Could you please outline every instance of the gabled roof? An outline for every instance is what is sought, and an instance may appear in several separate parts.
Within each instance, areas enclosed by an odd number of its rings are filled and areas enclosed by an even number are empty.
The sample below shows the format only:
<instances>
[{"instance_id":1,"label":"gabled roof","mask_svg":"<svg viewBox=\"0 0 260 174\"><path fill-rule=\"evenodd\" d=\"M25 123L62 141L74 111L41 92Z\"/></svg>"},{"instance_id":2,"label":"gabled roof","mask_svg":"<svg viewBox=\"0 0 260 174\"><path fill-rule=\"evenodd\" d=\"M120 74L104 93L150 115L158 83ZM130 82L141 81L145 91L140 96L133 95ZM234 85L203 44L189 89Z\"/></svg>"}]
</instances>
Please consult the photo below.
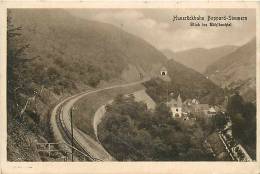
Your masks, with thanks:
<instances>
[{"instance_id":1,"label":"gabled roof","mask_svg":"<svg viewBox=\"0 0 260 174\"><path fill-rule=\"evenodd\" d=\"M180 95L179 93L177 100L177 105L178 107L182 107L182 100L180 96Z\"/></svg>"},{"instance_id":2,"label":"gabled roof","mask_svg":"<svg viewBox=\"0 0 260 174\"><path fill-rule=\"evenodd\" d=\"M216 111L212 106L209 110L209 112L213 112L212 113L216 112Z\"/></svg>"},{"instance_id":3,"label":"gabled roof","mask_svg":"<svg viewBox=\"0 0 260 174\"><path fill-rule=\"evenodd\" d=\"M195 106L195 107L201 110L209 110L209 105L207 104L198 104L196 105Z\"/></svg>"},{"instance_id":4,"label":"gabled roof","mask_svg":"<svg viewBox=\"0 0 260 174\"><path fill-rule=\"evenodd\" d=\"M182 100L180 96L180 94L177 98L177 100L173 99L171 99L171 101L167 103L169 105L167 106L174 107L182 107Z\"/></svg>"},{"instance_id":5,"label":"gabled roof","mask_svg":"<svg viewBox=\"0 0 260 174\"><path fill-rule=\"evenodd\" d=\"M176 104L177 106L177 101L174 99L170 99L172 100L168 102L168 106L171 107L175 106Z\"/></svg>"},{"instance_id":6,"label":"gabled roof","mask_svg":"<svg viewBox=\"0 0 260 174\"><path fill-rule=\"evenodd\" d=\"M192 101L192 99L186 99L184 102L184 104L191 103Z\"/></svg>"},{"instance_id":7,"label":"gabled roof","mask_svg":"<svg viewBox=\"0 0 260 174\"><path fill-rule=\"evenodd\" d=\"M196 99L192 99L192 103L198 103L200 102Z\"/></svg>"}]
</instances>

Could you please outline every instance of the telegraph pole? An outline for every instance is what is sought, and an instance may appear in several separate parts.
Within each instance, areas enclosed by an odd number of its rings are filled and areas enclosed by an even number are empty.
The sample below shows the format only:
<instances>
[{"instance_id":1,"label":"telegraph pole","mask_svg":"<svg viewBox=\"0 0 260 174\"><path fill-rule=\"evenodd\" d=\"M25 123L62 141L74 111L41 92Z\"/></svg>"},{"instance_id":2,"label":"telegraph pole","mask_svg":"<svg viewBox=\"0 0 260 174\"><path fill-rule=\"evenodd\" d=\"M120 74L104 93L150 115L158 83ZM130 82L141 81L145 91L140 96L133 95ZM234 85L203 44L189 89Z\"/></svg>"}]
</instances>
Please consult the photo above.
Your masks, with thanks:
<instances>
[{"instance_id":1,"label":"telegraph pole","mask_svg":"<svg viewBox=\"0 0 260 174\"><path fill-rule=\"evenodd\" d=\"M37 93L38 93L36 89L35 89L33 93L34 93L34 104L35 114L37 111L37 100L36 102Z\"/></svg>"},{"instance_id":2,"label":"telegraph pole","mask_svg":"<svg viewBox=\"0 0 260 174\"><path fill-rule=\"evenodd\" d=\"M74 146L73 137L74 139L73 134L73 121L72 117L73 119L72 114L72 112L73 106L70 110L70 114L71 128L71 145L72 159L72 163L74 160L74 153L73 155L74 151Z\"/></svg>"}]
</instances>

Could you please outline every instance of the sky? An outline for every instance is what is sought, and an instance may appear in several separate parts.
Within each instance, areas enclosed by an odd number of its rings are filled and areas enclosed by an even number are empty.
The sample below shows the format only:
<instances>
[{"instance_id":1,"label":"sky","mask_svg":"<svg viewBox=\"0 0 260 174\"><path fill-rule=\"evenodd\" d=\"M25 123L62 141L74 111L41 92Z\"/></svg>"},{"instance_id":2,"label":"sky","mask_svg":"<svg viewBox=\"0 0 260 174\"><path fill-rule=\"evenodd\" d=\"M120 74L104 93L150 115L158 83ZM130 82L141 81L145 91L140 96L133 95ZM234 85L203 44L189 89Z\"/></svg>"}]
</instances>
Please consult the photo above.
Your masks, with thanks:
<instances>
[{"instance_id":1,"label":"sky","mask_svg":"<svg viewBox=\"0 0 260 174\"><path fill-rule=\"evenodd\" d=\"M117 26L126 31L142 38L154 46L158 49L168 49L175 52L195 48L210 48L227 45L242 45L252 39L256 34L256 26L255 11L252 9L82 9L80 10L68 10L71 14L85 19L107 23ZM232 21L232 27L191 27L187 21L181 21L173 22L172 19L174 15L183 16L198 15L206 17L209 15L212 16L222 16L226 15L239 16L246 16L248 21Z\"/></svg>"}]
</instances>

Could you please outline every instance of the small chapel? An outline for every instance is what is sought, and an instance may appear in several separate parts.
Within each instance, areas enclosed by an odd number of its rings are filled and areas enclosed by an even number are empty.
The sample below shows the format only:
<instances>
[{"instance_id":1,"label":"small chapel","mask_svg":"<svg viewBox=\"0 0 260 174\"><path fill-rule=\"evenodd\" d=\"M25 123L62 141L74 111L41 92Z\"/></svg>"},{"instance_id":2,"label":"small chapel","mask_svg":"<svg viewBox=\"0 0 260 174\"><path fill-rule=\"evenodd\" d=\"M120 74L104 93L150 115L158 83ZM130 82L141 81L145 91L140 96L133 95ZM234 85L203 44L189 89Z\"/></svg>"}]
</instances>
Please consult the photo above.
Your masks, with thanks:
<instances>
[{"instance_id":1,"label":"small chapel","mask_svg":"<svg viewBox=\"0 0 260 174\"><path fill-rule=\"evenodd\" d=\"M167 104L171 109L173 116L173 118L178 118L182 117L182 100L180 94L179 94L177 98L177 100L173 99L171 101L167 102Z\"/></svg>"}]
</instances>

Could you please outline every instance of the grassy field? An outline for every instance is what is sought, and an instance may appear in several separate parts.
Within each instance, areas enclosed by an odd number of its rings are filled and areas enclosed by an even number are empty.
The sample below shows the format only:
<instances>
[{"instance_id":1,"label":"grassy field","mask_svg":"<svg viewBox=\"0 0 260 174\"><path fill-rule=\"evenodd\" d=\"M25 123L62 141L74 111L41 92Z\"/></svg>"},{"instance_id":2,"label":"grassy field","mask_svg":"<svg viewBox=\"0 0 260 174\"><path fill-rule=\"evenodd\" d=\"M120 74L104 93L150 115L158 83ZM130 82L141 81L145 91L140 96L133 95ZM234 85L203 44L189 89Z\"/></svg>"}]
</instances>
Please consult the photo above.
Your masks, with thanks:
<instances>
[{"instance_id":1,"label":"grassy field","mask_svg":"<svg viewBox=\"0 0 260 174\"><path fill-rule=\"evenodd\" d=\"M147 94L145 90L141 90L139 91L138 91L134 93L135 99L137 101L142 101L146 103L149 110L150 109L155 109L156 105L156 104L151 97Z\"/></svg>"},{"instance_id":2,"label":"grassy field","mask_svg":"<svg viewBox=\"0 0 260 174\"><path fill-rule=\"evenodd\" d=\"M73 121L77 128L81 130L90 136L94 138L95 138L95 136L93 126L93 118L96 111L99 107L105 104L119 94L125 94L132 93L139 90L144 89L143 85L139 84L140 85L136 85L128 87L111 89L87 95L86 97L78 101L75 105L78 109L74 111L74 119Z\"/></svg>"}]
</instances>

